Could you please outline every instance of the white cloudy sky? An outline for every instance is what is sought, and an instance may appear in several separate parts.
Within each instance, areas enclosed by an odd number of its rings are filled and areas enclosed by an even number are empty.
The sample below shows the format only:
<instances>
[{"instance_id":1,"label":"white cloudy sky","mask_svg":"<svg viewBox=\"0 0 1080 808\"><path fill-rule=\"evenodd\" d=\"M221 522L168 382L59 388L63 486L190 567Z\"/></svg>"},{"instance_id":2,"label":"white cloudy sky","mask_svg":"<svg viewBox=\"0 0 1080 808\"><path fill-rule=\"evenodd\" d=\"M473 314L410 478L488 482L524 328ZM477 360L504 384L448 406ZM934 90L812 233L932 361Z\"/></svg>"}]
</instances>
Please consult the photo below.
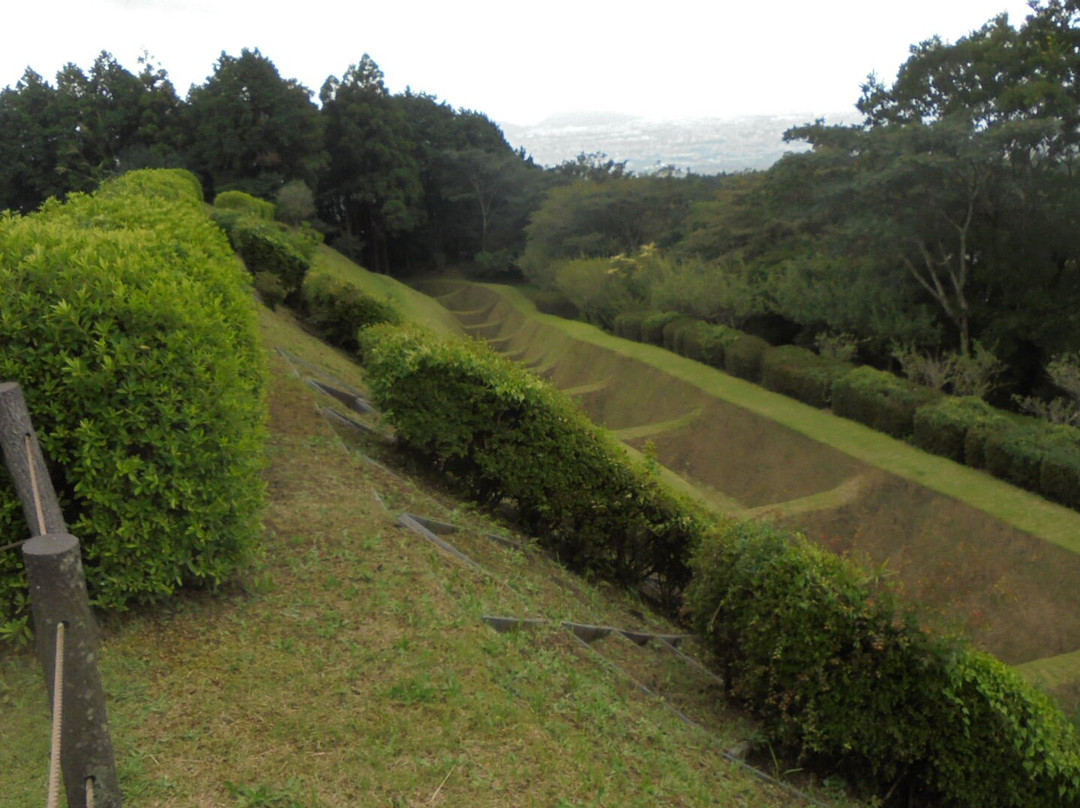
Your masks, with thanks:
<instances>
[{"instance_id":1,"label":"white cloudy sky","mask_svg":"<svg viewBox=\"0 0 1080 808\"><path fill-rule=\"evenodd\" d=\"M0 87L14 85L28 65L50 80L67 61L88 68L99 51L107 50L134 72L139 54L146 49L168 72L181 95L211 74L218 55L256 47L274 62L284 77L295 78L316 92L329 74L340 75L367 51L381 67L390 91L423 90L457 107L477 108L500 122L530 124L562 111L603 110L660 118L785 113L816 115L849 112L869 72L892 78L913 44L936 33L952 41L1005 10L1018 25L1028 12L1026 0L908 0L886 3L873 0L653 0L438 0L35 0L4 0L0 24Z\"/></svg>"}]
</instances>

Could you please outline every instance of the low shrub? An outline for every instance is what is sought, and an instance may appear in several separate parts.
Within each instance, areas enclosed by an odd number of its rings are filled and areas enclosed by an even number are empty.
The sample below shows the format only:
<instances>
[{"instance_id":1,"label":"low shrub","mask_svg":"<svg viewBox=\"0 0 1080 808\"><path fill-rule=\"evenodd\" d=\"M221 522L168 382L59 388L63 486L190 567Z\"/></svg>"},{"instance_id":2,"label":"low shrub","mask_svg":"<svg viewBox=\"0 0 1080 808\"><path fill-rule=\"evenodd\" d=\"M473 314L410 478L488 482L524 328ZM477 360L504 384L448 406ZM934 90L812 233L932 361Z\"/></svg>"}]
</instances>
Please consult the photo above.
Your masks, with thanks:
<instances>
[{"instance_id":1,"label":"low shrub","mask_svg":"<svg viewBox=\"0 0 1080 808\"><path fill-rule=\"evenodd\" d=\"M243 215L270 222L274 221L276 206L271 202L263 200L245 192L236 190L219 192L214 199L214 207L221 210L236 211Z\"/></svg>"},{"instance_id":2,"label":"low shrub","mask_svg":"<svg viewBox=\"0 0 1080 808\"><path fill-rule=\"evenodd\" d=\"M911 437L914 431L914 415L919 408L940 398L943 394L888 373L865 366L854 369L834 381L832 403L836 414L852 419L897 438L904 439Z\"/></svg>"},{"instance_id":3,"label":"low shrub","mask_svg":"<svg viewBox=\"0 0 1080 808\"><path fill-rule=\"evenodd\" d=\"M93 196L72 194L65 204L52 200L34 215L0 219L0 378L21 384L70 531L81 539L88 588L95 607L114 610L170 594L181 584L213 585L223 580L251 556L260 532L259 518L264 494L260 474L265 423L265 367L258 339L250 280L236 262L224 236L203 213L200 191L185 171L141 171L107 183ZM28 619L18 553L0 554L0 621L8 638L16 638ZM0 544L29 536L10 486L0 485Z\"/></svg>"},{"instance_id":4,"label":"low shrub","mask_svg":"<svg viewBox=\"0 0 1080 808\"><path fill-rule=\"evenodd\" d=\"M889 593L846 560L812 546L802 538L759 523L730 522L700 544L692 560L693 580L685 599L694 623L718 660L728 689L761 716L770 739L808 758L822 756L835 762L850 781L882 791L903 785L936 805L970 808L1070 805L1080 796L1080 769L1074 729L1057 708L1002 664L958 642L936 639L924 632Z\"/></svg>"},{"instance_id":5,"label":"low shrub","mask_svg":"<svg viewBox=\"0 0 1080 808\"><path fill-rule=\"evenodd\" d=\"M790 345L766 349L762 358L762 383L766 388L819 408L827 408L831 402L834 381L854 368L850 364L816 354L806 349Z\"/></svg>"},{"instance_id":6,"label":"low shrub","mask_svg":"<svg viewBox=\"0 0 1080 808\"><path fill-rule=\"evenodd\" d=\"M686 583L689 548L700 532L702 521L688 505L666 490L646 470L631 462L621 444L593 424L577 405L552 386L479 343L445 341L414 330L384 325L362 330L360 341L372 397L396 430L400 442L432 460L462 492L489 505L508 498L517 508L519 521L573 569L590 571L619 581L635 583L655 575L669 595Z\"/></svg>"},{"instance_id":7,"label":"low shrub","mask_svg":"<svg viewBox=\"0 0 1080 808\"><path fill-rule=\"evenodd\" d=\"M564 294L557 290L544 290L532 288L527 290L527 295L541 313L557 316L567 319L577 319L580 315L579 309Z\"/></svg>"},{"instance_id":8,"label":"low shrub","mask_svg":"<svg viewBox=\"0 0 1080 808\"><path fill-rule=\"evenodd\" d=\"M1080 434L1075 427L1058 426L1054 431L1048 446L1044 452L1040 468L1039 491L1043 496L1071 508L1080 509Z\"/></svg>"},{"instance_id":9,"label":"low shrub","mask_svg":"<svg viewBox=\"0 0 1080 808\"><path fill-rule=\"evenodd\" d=\"M350 352L356 352L359 346L357 336L360 329L380 323L402 323L402 316L391 301L370 295L358 286L333 278L325 273L312 273L307 278L302 288L298 310L303 322L324 341Z\"/></svg>"},{"instance_id":10,"label":"low shrub","mask_svg":"<svg viewBox=\"0 0 1080 808\"><path fill-rule=\"evenodd\" d=\"M984 468L995 477L1027 490L1038 492L1040 487L1042 461L1047 448L1046 424L1033 418L1020 421L1011 418L995 421L995 428L985 434L982 445Z\"/></svg>"},{"instance_id":11,"label":"low shrub","mask_svg":"<svg viewBox=\"0 0 1080 808\"><path fill-rule=\"evenodd\" d=\"M947 396L918 408L913 417L913 440L915 445L924 450L962 463L969 462L967 446L969 431L996 415L996 411L982 399L973 396L963 397ZM983 467L985 461L980 459L978 464L970 463L978 467Z\"/></svg>"},{"instance_id":12,"label":"low shrub","mask_svg":"<svg viewBox=\"0 0 1080 808\"><path fill-rule=\"evenodd\" d=\"M769 343L762 338L746 334L741 334L724 346L724 369L731 374L755 383L760 383L762 376L762 363L765 352L770 348Z\"/></svg>"},{"instance_id":13,"label":"low shrub","mask_svg":"<svg viewBox=\"0 0 1080 808\"><path fill-rule=\"evenodd\" d=\"M253 275L254 287L264 305L273 310L284 301L287 295L287 291L278 276L269 272L258 272Z\"/></svg>"}]
</instances>

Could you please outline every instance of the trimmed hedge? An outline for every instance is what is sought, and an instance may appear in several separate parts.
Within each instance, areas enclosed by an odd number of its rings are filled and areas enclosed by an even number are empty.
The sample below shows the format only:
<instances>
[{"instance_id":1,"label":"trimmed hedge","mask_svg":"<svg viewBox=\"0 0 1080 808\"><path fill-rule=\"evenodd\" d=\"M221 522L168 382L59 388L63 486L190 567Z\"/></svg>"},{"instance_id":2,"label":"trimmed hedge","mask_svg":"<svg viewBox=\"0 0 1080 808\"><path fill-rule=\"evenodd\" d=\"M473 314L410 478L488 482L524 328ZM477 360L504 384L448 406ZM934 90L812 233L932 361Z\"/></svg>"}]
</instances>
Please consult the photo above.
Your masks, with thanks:
<instances>
[{"instance_id":1,"label":"trimmed hedge","mask_svg":"<svg viewBox=\"0 0 1080 808\"><path fill-rule=\"evenodd\" d=\"M695 318L684 315L680 315L667 322L662 329L662 345L668 350L681 355L683 354L685 343L685 335L687 331L696 325L699 321Z\"/></svg>"},{"instance_id":2,"label":"trimmed hedge","mask_svg":"<svg viewBox=\"0 0 1080 808\"><path fill-rule=\"evenodd\" d=\"M250 279L237 264L222 233L204 214L197 182L187 171L137 171L103 185L95 196L72 194L65 204L52 199L33 215L0 219L0 378L21 384L70 530L82 540L84 567L93 604L110 610L168 595L182 584L217 584L248 559L257 542L264 491L260 476L265 425L265 366L259 344ZM9 640L23 636L28 614L18 553L0 554L0 627ZM0 486L0 544L27 537L28 530L7 482Z\"/></svg>"},{"instance_id":3,"label":"trimmed hedge","mask_svg":"<svg viewBox=\"0 0 1080 808\"><path fill-rule=\"evenodd\" d=\"M552 386L477 342L450 342L407 328L379 325L361 331L360 342L372 398L395 428L400 442L433 461L465 494L490 505L507 498L516 505L520 522L573 569L592 571L611 579L633 583L655 576L669 597L687 582L689 550L702 531L702 522L695 512L630 459L615 438L594 425L577 405Z\"/></svg>"},{"instance_id":4,"label":"trimmed hedge","mask_svg":"<svg viewBox=\"0 0 1080 808\"><path fill-rule=\"evenodd\" d=\"M886 372L863 366L855 369L834 381L832 399L834 412L900 439L905 439L913 436L915 412L921 407L940 399L944 394L930 388L924 387Z\"/></svg>"},{"instance_id":5,"label":"trimmed hedge","mask_svg":"<svg viewBox=\"0 0 1080 808\"><path fill-rule=\"evenodd\" d=\"M403 318L391 301L371 296L358 286L334 278L324 273L313 273L308 275L301 290L299 313L302 319L321 339L350 352L356 352L359 347L357 336L361 328L380 323L400 324Z\"/></svg>"},{"instance_id":6,"label":"trimmed hedge","mask_svg":"<svg viewBox=\"0 0 1080 808\"><path fill-rule=\"evenodd\" d=\"M740 332L739 336L727 344L724 349L724 369L731 374L755 383L760 383L762 376L762 365L764 354L770 347L769 343L762 338L746 334Z\"/></svg>"},{"instance_id":7,"label":"trimmed hedge","mask_svg":"<svg viewBox=\"0 0 1080 808\"><path fill-rule=\"evenodd\" d=\"M846 560L815 547L802 538L762 524L730 522L698 547L692 561L693 578L686 601L697 630L704 636L719 661L727 688L762 717L769 737L804 756L824 756L838 763L849 780L884 791L902 778L910 790L937 805L970 808L1030 807L1075 805L1080 797L1080 760L1075 729L1050 701L1001 663L958 642L931 638L890 596L867 583L865 574Z\"/></svg>"},{"instance_id":8,"label":"trimmed hedge","mask_svg":"<svg viewBox=\"0 0 1080 808\"><path fill-rule=\"evenodd\" d=\"M804 348L790 345L767 349L762 358L762 383L766 388L819 408L826 408L831 404L833 383L853 369L853 365L816 354Z\"/></svg>"},{"instance_id":9,"label":"trimmed hedge","mask_svg":"<svg viewBox=\"0 0 1080 808\"><path fill-rule=\"evenodd\" d=\"M242 214L265 221L274 222L276 207L274 203L260 199L245 192L233 190L218 193L214 200L214 207L224 210L236 211Z\"/></svg>"},{"instance_id":10,"label":"trimmed hedge","mask_svg":"<svg viewBox=\"0 0 1080 808\"><path fill-rule=\"evenodd\" d=\"M917 409L913 419L913 434L914 444L924 450L963 463L967 462L975 467L984 467L984 460L973 464L968 457L967 443L968 434L973 428L995 417L996 410L984 401L976 397L946 397Z\"/></svg>"}]
</instances>

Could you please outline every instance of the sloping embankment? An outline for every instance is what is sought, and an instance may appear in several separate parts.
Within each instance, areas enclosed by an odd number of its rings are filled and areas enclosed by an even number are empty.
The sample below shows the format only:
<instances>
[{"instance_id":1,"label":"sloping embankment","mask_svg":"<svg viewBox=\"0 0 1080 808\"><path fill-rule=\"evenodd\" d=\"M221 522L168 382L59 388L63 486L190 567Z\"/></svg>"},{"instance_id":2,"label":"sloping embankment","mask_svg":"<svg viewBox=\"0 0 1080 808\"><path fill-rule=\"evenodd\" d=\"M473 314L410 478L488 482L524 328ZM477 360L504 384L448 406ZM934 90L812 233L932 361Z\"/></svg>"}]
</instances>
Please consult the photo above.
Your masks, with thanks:
<instances>
[{"instance_id":1,"label":"sloping embankment","mask_svg":"<svg viewBox=\"0 0 1080 808\"><path fill-rule=\"evenodd\" d=\"M639 451L651 443L658 460L679 478L678 485L726 512L775 520L803 530L813 539L839 552L850 552L876 574L893 575L926 615L961 630L992 653L1052 686L1067 698L1080 676L1080 664L1071 653L1080 649L1080 610L1075 609L1075 593L1080 580L1080 515L972 470L919 451L908 445L663 350L615 338L589 326L541 314L515 289L486 285L443 282L431 289L470 334L484 339L508 357L525 364L580 401L589 415Z\"/></svg>"}]
</instances>

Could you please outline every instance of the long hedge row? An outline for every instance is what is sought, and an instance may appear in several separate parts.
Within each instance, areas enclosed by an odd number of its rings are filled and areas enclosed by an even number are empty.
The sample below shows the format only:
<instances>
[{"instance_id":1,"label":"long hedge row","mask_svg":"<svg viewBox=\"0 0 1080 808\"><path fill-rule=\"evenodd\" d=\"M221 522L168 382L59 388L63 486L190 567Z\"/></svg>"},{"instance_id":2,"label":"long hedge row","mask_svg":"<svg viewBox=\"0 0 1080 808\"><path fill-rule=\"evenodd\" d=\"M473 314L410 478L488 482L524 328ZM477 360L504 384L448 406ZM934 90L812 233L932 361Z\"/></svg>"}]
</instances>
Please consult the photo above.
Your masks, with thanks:
<instances>
[{"instance_id":1,"label":"long hedge row","mask_svg":"<svg viewBox=\"0 0 1080 808\"><path fill-rule=\"evenodd\" d=\"M1041 420L996 410L978 399L952 397L884 371L830 359L794 345L770 346L765 340L721 325L713 325L672 312L634 312L621 314L615 320L614 333L625 338L655 344L819 408L825 408L931 452L986 471L1003 480L1075 509L1080 509L1080 429L1053 425Z\"/></svg>"},{"instance_id":2,"label":"long hedge row","mask_svg":"<svg viewBox=\"0 0 1080 808\"><path fill-rule=\"evenodd\" d=\"M87 580L94 605L111 609L169 594L181 585L219 583L248 558L257 540L264 493L260 477L265 429L265 367L258 340L250 280L237 263L225 237L204 213L199 181L185 171L137 171L105 184L95 195L73 195L64 203L53 200L32 216L0 216L0 379L18 382L23 389L70 531L82 539ZM11 640L25 636L28 617L22 566L17 553L0 554L0 630ZM0 544L29 536L9 480L0 481Z\"/></svg>"},{"instance_id":3,"label":"long hedge row","mask_svg":"<svg viewBox=\"0 0 1080 808\"><path fill-rule=\"evenodd\" d=\"M689 548L701 532L702 520L644 469L630 462L622 445L592 423L578 406L527 370L504 360L481 343L445 341L419 331L381 324L361 331L359 340L373 400L392 422L401 443L431 458L462 491L483 503L512 502L524 527L535 534L571 568L592 571L620 581L637 582L653 577L663 592L675 592L688 581Z\"/></svg>"},{"instance_id":4,"label":"long hedge row","mask_svg":"<svg viewBox=\"0 0 1080 808\"><path fill-rule=\"evenodd\" d=\"M523 524L573 567L632 583L657 577L711 645L730 691L763 718L770 741L810 758L827 759L854 783L909 794L923 803L959 808L1036 808L1080 805L1080 760L1075 729L1057 708L1002 664L958 641L933 638L884 590L846 560L818 550L799 536L750 522L713 522L668 492L562 394L527 371L475 343L445 342L406 328L383 325L363 330L359 338L372 395L394 426L403 445L427 457L464 491L487 504L509 499L518 507Z\"/></svg>"}]
</instances>

